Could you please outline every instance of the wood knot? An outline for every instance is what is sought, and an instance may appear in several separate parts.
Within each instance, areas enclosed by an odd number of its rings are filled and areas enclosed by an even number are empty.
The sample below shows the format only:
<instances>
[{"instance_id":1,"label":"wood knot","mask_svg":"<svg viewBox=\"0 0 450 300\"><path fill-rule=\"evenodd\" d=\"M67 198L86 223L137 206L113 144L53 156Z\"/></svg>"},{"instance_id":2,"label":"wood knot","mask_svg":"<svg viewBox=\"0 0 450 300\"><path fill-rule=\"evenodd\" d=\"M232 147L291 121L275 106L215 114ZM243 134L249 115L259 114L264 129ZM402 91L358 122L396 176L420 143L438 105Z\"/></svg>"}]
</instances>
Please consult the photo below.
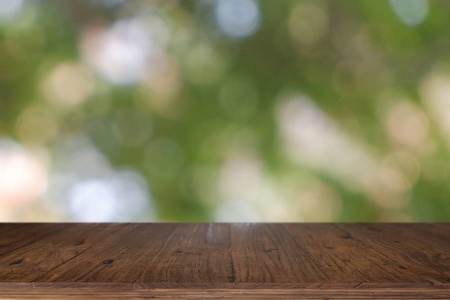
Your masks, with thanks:
<instances>
[{"instance_id":1,"label":"wood knot","mask_svg":"<svg viewBox=\"0 0 450 300\"><path fill-rule=\"evenodd\" d=\"M20 259L15 261L11 263L9 264L11 265L16 265L22 263L24 259Z\"/></svg>"},{"instance_id":2,"label":"wood knot","mask_svg":"<svg viewBox=\"0 0 450 300\"><path fill-rule=\"evenodd\" d=\"M195 255L200 256L203 254L201 253L195 253L189 252L185 252L186 255Z\"/></svg>"},{"instance_id":3,"label":"wood knot","mask_svg":"<svg viewBox=\"0 0 450 300\"><path fill-rule=\"evenodd\" d=\"M367 229L372 231L381 232L382 232L382 230L374 227L368 226Z\"/></svg>"},{"instance_id":4,"label":"wood knot","mask_svg":"<svg viewBox=\"0 0 450 300\"><path fill-rule=\"evenodd\" d=\"M84 244L84 240L82 240L74 244L74 246L79 246Z\"/></svg>"},{"instance_id":5,"label":"wood knot","mask_svg":"<svg viewBox=\"0 0 450 300\"><path fill-rule=\"evenodd\" d=\"M104 259L103 264L109 264L113 263L113 260L111 259L106 259L108 260L105 260Z\"/></svg>"},{"instance_id":6,"label":"wood knot","mask_svg":"<svg viewBox=\"0 0 450 300\"><path fill-rule=\"evenodd\" d=\"M353 239L353 238L350 234L347 234L340 237L343 239Z\"/></svg>"},{"instance_id":7,"label":"wood knot","mask_svg":"<svg viewBox=\"0 0 450 300\"><path fill-rule=\"evenodd\" d=\"M273 249L261 250L264 252L269 253L274 251L278 251L279 250L275 248L271 248Z\"/></svg>"}]
</instances>

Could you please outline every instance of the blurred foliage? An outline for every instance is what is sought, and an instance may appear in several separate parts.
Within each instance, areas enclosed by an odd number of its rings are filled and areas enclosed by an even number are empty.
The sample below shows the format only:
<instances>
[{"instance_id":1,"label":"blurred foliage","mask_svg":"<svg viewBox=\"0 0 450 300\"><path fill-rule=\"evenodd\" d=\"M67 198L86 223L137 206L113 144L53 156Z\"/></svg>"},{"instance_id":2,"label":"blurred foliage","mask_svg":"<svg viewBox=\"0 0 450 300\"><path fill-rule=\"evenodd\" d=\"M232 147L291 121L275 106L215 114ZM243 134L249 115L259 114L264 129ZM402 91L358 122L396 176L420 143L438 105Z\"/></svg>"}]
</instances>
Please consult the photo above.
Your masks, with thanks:
<instances>
[{"instance_id":1,"label":"blurred foliage","mask_svg":"<svg viewBox=\"0 0 450 300\"><path fill-rule=\"evenodd\" d=\"M59 199L48 201L55 185L53 174L76 172L66 166L66 142L84 140L116 170L130 170L144 179L152 206L146 207L151 213L135 214L127 220L155 221L450 221L450 205L450 2L444 1L251 1L114 1L25 1L8 15L0 7L0 136L19 145L34 155L43 164L44 188L16 205L17 199L0 191L0 205L5 206L4 220L97 220L94 213L91 219L80 218L70 210L72 206L62 193ZM87 163L85 178L96 178L96 165ZM113 214L106 221L123 220ZM133 192L125 192L123 202Z\"/></svg>"}]
</instances>

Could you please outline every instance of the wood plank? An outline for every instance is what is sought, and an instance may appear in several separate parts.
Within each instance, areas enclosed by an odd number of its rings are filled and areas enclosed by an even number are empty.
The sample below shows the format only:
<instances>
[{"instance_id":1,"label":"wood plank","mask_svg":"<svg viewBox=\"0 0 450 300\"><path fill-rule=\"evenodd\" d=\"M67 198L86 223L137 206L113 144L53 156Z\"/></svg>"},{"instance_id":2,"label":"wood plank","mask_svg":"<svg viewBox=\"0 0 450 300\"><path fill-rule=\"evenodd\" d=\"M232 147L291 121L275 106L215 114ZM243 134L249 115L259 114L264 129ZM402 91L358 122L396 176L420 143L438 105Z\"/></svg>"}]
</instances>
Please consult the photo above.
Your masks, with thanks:
<instances>
[{"instance_id":1,"label":"wood plank","mask_svg":"<svg viewBox=\"0 0 450 300\"><path fill-rule=\"evenodd\" d=\"M229 248L230 242L229 224L186 224L178 226L159 253L157 257L149 261L142 274L139 283L144 284L151 283L152 286L159 287L198 287L203 288L223 286L228 286L233 280L232 268Z\"/></svg>"},{"instance_id":2,"label":"wood plank","mask_svg":"<svg viewBox=\"0 0 450 300\"><path fill-rule=\"evenodd\" d=\"M0 227L0 257L5 255L22 247L27 246L45 237L53 234L68 227L70 224L59 223L61 224L43 223L30 224L12 223L3 223Z\"/></svg>"},{"instance_id":3,"label":"wood plank","mask_svg":"<svg viewBox=\"0 0 450 300\"><path fill-rule=\"evenodd\" d=\"M400 230L406 224L386 224L362 225L356 228L350 224L336 224L337 227L347 234L359 244L365 246L365 249L371 249L381 255L388 264L385 268L387 270L396 270L405 274L409 273L414 276L407 279L408 281L421 282L428 281L434 284L450 283L450 254L446 248L440 248L434 247L422 241L427 240L429 235L416 230L414 236L404 235L404 230ZM450 239L449 231L446 238Z\"/></svg>"},{"instance_id":4,"label":"wood plank","mask_svg":"<svg viewBox=\"0 0 450 300\"><path fill-rule=\"evenodd\" d=\"M299 227L294 224L284 224L283 226L289 234L293 236L305 249L330 278L331 282L343 282L354 283L355 285L362 284L366 282L376 282L382 280L389 282L403 282L414 279L411 274L400 272L396 269L392 270L386 270L386 265L393 262L386 260L376 252L358 243L345 233L338 228L325 224L309 224Z\"/></svg>"},{"instance_id":5,"label":"wood plank","mask_svg":"<svg viewBox=\"0 0 450 300\"><path fill-rule=\"evenodd\" d=\"M285 299L322 299L326 298L361 299L450 299L450 224L399 224L243 223L186 223L67 224L0 224L0 299L28 299L41 297L47 299L143 299L147 298L218 299L260 299L264 298Z\"/></svg>"},{"instance_id":6,"label":"wood plank","mask_svg":"<svg viewBox=\"0 0 450 300\"><path fill-rule=\"evenodd\" d=\"M332 282L355 281L359 280L363 284L367 282L438 282L442 275L431 266L424 268L411 268L410 264L401 259L400 253L411 246L410 240L400 236L401 243L407 243L408 247L402 247L389 238L390 232L375 224L371 225L369 230L362 225L357 228L351 224L337 224L333 225L323 224L307 224L298 230L295 224L285 225L289 232L308 246L309 251L314 252L315 257L320 257L319 262L332 277ZM375 243L373 235L386 231ZM422 251L436 251L431 247L422 247ZM361 231L364 231L365 240L358 239ZM349 228L354 229L349 233Z\"/></svg>"},{"instance_id":7,"label":"wood plank","mask_svg":"<svg viewBox=\"0 0 450 300\"><path fill-rule=\"evenodd\" d=\"M75 285L68 287L61 288L51 287L44 287L37 285L33 288L19 286L5 287L0 284L0 289L2 293L0 299L111 299L224 299L318 299L322 300L341 299L443 299L449 299L449 293L448 289L431 289L409 288L396 289L394 288L368 288L346 289L339 288L317 289L241 289L187 289L183 288L171 289L152 289L126 288L111 286L80 288Z\"/></svg>"},{"instance_id":8,"label":"wood plank","mask_svg":"<svg viewBox=\"0 0 450 300\"><path fill-rule=\"evenodd\" d=\"M442 223L401 223L391 224L387 223L381 224L375 224L375 226L371 226L371 224L367 224L361 223L361 229L366 228L373 231L379 231L377 227L384 228L392 235L408 237L410 239L416 240L420 242L443 250L444 251L450 252L450 224ZM420 239L417 239L418 235L420 236Z\"/></svg>"},{"instance_id":9,"label":"wood plank","mask_svg":"<svg viewBox=\"0 0 450 300\"><path fill-rule=\"evenodd\" d=\"M167 226L163 226L156 224L148 224L148 225L133 223L135 224L123 224L118 232L109 236L99 243L95 244L92 248L66 263L61 268L57 268L40 277L37 281L42 282L115 282L123 280L126 282L135 279L130 279L129 275L135 275L143 265L141 260L147 260L149 254L158 252L160 244L165 242L164 238L167 237L176 225Z\"/></svg>"},{"instance_id":10,"label":"wood plank","mask_svg":"<svg viewBox=\"0 0 450 300\"><path fill-rule=\"evenodd\" d=\"M29 282L35 280L40 276L60 266L87 250L104 237L115 233L121 226L117 224L102 225L98 224L94 225L79 224L75 224L58 231L50 235L46 235L34 242L3 255L0 261L0 282L13 281Z\"/></svg>"},{"instance_id":11,"label":"wood plank","mask_svg":"<svg viewBox=\"0 0 450 300\"><path fill-rule=\"evenodd\" d=\"M307 282L328 282L329 280L327 276L318 266L316 262L309 257L308 253L289 236L284 233L278 224L243 224L232 224L232 252L236 283L252 283L247 286L262 286L267 283L284 283Z\"/></svg>"}]
</instances>

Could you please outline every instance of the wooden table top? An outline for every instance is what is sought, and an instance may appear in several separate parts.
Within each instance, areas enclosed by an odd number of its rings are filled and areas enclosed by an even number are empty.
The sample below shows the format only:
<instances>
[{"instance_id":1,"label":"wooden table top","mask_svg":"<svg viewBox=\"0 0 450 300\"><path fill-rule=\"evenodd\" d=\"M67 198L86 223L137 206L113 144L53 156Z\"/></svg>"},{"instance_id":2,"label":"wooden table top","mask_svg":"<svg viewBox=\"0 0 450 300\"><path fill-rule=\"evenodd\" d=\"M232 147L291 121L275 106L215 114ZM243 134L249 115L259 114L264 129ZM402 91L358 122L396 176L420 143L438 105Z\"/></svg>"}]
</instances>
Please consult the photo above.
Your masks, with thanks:
<instances>
[{"instance_id":1,"label":"wooden table top","mask_svg":"<svg viewBox=\"0 0 450 300\"><path fill-rule=\"evenodd\" d=\"M17 299L39 298L52 299L135 299L156 298L207 299L211 298L286 299L300 298L307 299L388 299L399 298L450 299L450 224L411 223L395 224L370 224L274 223L106 223L67 223L7 224L0 224L0 298Z\"/></svg>"}]
</instances>

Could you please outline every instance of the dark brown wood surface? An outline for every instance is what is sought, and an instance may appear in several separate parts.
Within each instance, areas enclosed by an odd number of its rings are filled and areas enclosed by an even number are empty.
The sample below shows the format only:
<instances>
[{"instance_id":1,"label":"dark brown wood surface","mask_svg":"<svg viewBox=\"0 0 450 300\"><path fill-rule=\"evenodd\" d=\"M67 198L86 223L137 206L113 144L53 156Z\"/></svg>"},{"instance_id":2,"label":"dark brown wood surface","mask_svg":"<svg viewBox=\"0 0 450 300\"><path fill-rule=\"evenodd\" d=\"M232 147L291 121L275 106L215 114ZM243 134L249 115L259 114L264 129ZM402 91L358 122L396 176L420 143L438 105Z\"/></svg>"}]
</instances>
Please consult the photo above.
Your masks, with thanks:
<instances>
[{"instance_id":1,"label":"dark brown wood surface","mask_svg":"<svg viewBox=\"0 0 450 300\"><path fill-rule=\"evenodd\" d=\"M0 299L168 299L224 299L294 299L450 299L450 224L410 223L397 224L245 223L190 223L186 224L168 223L80 224L0 224Z\"/></svg>"}]
</instances>

